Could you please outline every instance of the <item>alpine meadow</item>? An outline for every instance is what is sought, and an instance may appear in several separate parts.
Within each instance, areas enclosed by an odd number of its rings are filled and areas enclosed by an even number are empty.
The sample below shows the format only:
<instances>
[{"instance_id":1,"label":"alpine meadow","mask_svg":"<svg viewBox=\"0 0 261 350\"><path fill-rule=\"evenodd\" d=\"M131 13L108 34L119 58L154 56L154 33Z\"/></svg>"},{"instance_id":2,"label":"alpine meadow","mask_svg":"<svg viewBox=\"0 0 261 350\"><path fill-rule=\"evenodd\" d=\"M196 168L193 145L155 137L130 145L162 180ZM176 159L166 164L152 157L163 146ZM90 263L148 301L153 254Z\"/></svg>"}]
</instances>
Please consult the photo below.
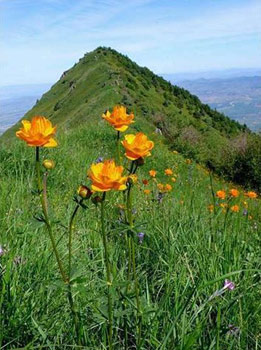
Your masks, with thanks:
<instances>
[{"instance_id":1,"label":"alpine meadow","mask_svg":"<svg viewBox=\"0 0 261 350\"><path fill-rule=\"evenodd\" d=\"M213 109L186 90L170 83L111 48L99 47L85 55L70 69L64 72L58 82L12 127L0 136L0 349L17 349L160 350L261 350L261 270L260 247L261 136Z\"/></svg>"}]
</instances>

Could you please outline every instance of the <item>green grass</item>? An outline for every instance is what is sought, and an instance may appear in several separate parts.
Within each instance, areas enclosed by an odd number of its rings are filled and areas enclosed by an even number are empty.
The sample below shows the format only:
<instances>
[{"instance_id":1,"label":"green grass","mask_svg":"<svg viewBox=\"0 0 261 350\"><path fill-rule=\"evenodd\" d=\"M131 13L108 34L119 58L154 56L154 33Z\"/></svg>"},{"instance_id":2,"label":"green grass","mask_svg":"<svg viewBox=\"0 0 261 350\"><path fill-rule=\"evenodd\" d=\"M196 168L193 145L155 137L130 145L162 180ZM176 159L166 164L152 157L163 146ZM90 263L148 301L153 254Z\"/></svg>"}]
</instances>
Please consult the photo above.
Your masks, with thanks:
<instances>
[{"instance_id":1,"label":"green grass","mask_svg":"<svg viewBox=\"0 0 261 350\"><path fill-rule=\"evenodd\" d=\"M136 130L143 129L156 142L152 154L138 170L139 182L133 189L134 224L136 232L145 232L145 238L141 245L135 236L137 275L139 280L142 315L142 350L171 350L226 349L249 350L260 349L260 330L261 326L260 305L260 239L260 205L258 200L248 200L248 213L253 219L243 215L243 192L240 188L241 196L229 204L240 203L240 212L224 214L215 198L215 213L210 213L206 208L213 202L209 174L195 163L188 165L183 157L170 152L162 137L155 134L145 119L135 125ZM10 145L0 149L0 244L6 251L0 258L0 304L1 316L0 349L78 349L64 285L61 280L45 225L35 219L41 212L34 172L34 148L27 147L22 141L17 140ZM52 226L63 262L67 267L68 251L68 224L75 205L73 198L80 183L90 185L86 175L88 168L100 156L107 158L116 157L115 132L101 120L58 133L59 148L42 150L42 157L54 159L57 165L48 175L48 195ZM100 223L100 208L88 201L86 210L80 209L75 221L73 237L73 294L79 315L83 349L106 349L107 309L105 266ZM114 349L124 349L123 319L127 319L128 339L128 349L135 349L136 329L136 305L133 283L129 292L125 294L127 262L126 241L126 226L122 221L118 205L123 205L123 195L117 192L110 192L105 201L106 223L113 276L112 288L114 321ZM140 180L147 178L149 169L156 169L158 181L171 183L174 190L164 197L162 203L157 202L156 184L152 181L145 187ZM235 282L236 288L210 300L211 295L222 287L226 278ZM214 177L213 190L228 189L234 186ZM178 176L175 184L163 172L169 166ZM239 334L229 334L229 325L240 328ZM142 191L147 187L153 192L146 196Z\"/></svg>"}]
</instances>

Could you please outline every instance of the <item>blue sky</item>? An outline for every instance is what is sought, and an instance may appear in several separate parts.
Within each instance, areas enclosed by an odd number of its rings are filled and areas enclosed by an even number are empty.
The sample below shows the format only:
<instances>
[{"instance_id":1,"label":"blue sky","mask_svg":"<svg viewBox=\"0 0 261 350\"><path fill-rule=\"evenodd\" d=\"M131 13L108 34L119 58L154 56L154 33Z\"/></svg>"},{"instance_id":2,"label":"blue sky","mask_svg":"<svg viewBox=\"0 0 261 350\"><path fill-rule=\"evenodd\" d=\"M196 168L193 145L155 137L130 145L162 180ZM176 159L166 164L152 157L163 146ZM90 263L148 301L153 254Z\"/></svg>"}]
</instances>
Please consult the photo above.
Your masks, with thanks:
<instances>
[{"instance_id":1,"label":"blue sky","mask_svg":"<svg viewBox=\"0 0 261 350\"><path fill-rule=\"evenodd\" d=\"M0 49L1 85L54 82L58 79L63 71L69 68L87 52L99 46L109 46L127 55L141 65L148 67L157 73L170 73L203 71L232 68L252 68L260 67L261 47L260 37L261 29L261 1L251 0L129 0L0 0Z\"/></svg>"}]
</instances>

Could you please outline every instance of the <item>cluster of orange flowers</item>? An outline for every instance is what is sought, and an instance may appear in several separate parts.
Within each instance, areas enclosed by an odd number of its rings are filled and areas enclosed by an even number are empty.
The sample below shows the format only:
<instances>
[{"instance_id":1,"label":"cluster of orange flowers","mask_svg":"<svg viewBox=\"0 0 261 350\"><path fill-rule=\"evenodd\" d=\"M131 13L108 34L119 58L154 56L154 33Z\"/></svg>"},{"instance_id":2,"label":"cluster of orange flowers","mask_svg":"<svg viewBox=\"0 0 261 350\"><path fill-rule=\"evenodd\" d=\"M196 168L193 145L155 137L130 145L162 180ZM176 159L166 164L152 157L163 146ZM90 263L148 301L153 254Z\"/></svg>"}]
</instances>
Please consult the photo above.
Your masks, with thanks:
<instances>
[{"instance_id":1,"label":"cluster of orange flowers","mask_svg":"<svg viewBox=\"0 0 261 350\"><path fill-rule=\"evenodd\" d=\"M221 200L225 200L227 197L229 202L231 200L239 197L240 195L240 191L237 189L233 188L229 190L228 193L224 190L218 190L216 193L216 197ZM257 198L258 196L254 191L244 192L244 196L248 198L253 199ZM240 206L237 204L233 204L230 208L231 211L235 213L238 213L240 210ZM229 208L229 204L227 203L220 203L219 206L224 210ZM213 206L212 204L208 206L208 210L211 212L215 211L214 210L214 204ZM248 205L246 201L243 202L244 207L247 207Z\"/></svg>"}]
</instances>

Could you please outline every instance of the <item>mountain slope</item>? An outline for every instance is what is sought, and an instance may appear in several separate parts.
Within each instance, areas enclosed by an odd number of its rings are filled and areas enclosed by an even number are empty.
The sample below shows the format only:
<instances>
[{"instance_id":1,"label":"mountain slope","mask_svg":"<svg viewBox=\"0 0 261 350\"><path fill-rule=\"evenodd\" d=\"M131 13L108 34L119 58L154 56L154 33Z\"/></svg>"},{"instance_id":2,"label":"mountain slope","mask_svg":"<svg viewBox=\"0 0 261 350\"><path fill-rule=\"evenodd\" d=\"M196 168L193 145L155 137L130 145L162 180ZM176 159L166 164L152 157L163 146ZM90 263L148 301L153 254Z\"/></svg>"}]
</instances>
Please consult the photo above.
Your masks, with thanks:
<instances>
[{"instance_id":1,"label":"mountain slope","mask_svg":"<svg viewBox=\"0 0 261 350\"><path fill-rule=\"evenodd\" d=\"M58 124L60 132L69 131L76 126L86 123L97 123L105 109L111 108L114 104L122 104L135 113L137 122L133 125L135 129L147 132L157 129L163 136L170 149L177 149L186 156L206 164L222 175L228 175L231 180L235 178L234 167L235 157L238 153L242 138L249 138L249 131L246 126L238 123L213 110L207 105L201 103L199 99L184 89L172 85L146 68L140 67L128 58L109 48L100 47L84 56L70 69L62 74L59 80L36 104L24 117L29 119L34 115L39 114L44 115L52 120L54 124ZM3 133L1 140L5 142L12 138L20 123ZM236 178L241 183L248 184L241 174ZM256 179L250 185L255 186Z\"/></svg>"}]
</instances>

